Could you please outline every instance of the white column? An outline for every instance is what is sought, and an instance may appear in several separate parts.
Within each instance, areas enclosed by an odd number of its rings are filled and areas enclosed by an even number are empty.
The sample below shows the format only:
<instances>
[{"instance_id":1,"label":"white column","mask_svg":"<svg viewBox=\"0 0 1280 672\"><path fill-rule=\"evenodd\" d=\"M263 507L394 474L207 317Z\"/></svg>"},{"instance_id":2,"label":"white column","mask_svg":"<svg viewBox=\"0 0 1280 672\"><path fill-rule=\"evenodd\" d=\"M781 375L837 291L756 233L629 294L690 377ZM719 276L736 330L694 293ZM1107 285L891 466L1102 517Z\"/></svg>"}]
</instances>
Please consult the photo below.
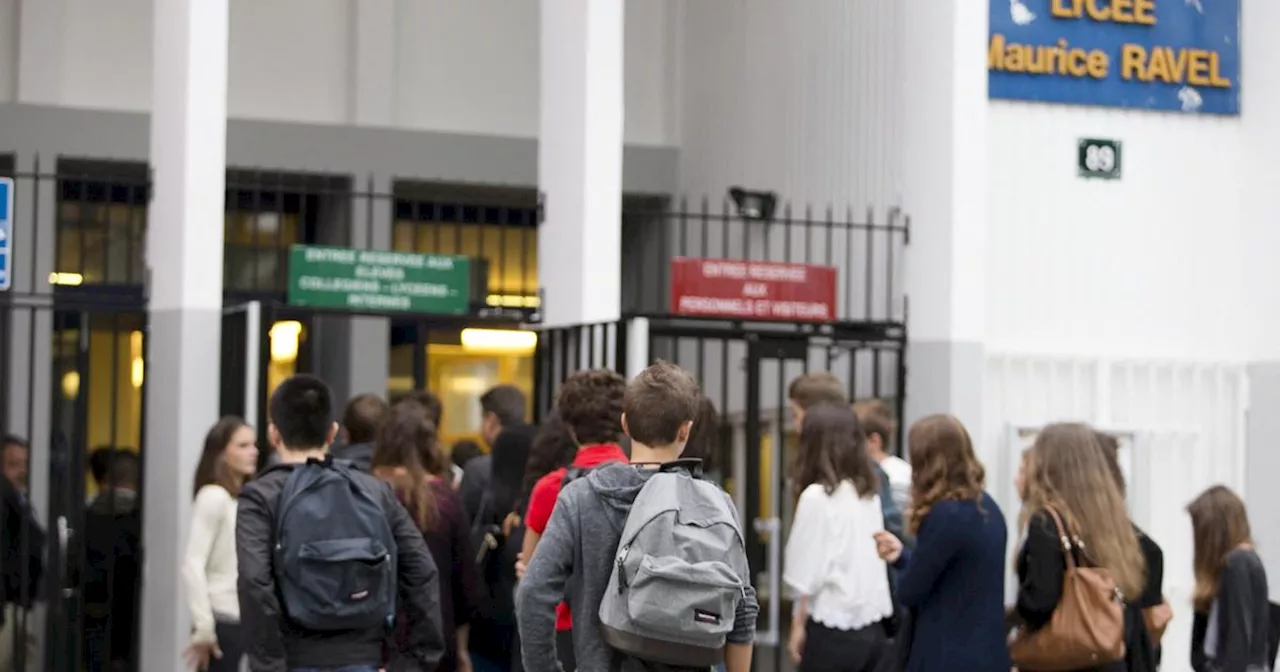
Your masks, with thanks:
<instances>
[{"instance_id":1,"label":"white column","mask_svg":"<svg viewBox=\"0 0 1280 672\"><path fill-rule=\"evenodd\" d=\"M150 292L145 436L144 533L147 543L143 575L141 671L166 672L184 668L180 658L189 638L190 622L180 565L190 523L191 483L205 435L218 415L222 290L229 0L153 0L153 84L150 145L154 184L148 220L147 253Z\"/></svg>"},{"instance_id":2,"label":"white column","mask_svg":"<svg viewBox=\"0 0 1280 672\"><path fill-rule=\"evenodd\" d=\"M622 0L541 0L541 66L539 161L539 185L545 197L545 219L539 230L539 278L543 291L543 321L549 326L617 320L620 316L624 10Z\"/></svg>"},{"instance_id":3,"label":"white column","mask_svg":"<svg viewBox=\"0 0 1280 672\"><path fill-rule=\"evenodd\" d=\"M34 104L56 105L61 102L62 86L63 37L65 30L65 10L66 0L18 0L17 31L11 31L7 37L17 39L17 71L16 102Z\"/></svg>"},{"instance_id":4,"label":"white column","mask_svg":"<svg viewBox=\"0 0 1280 672\"><path fill-rule=\"evenodd\" d=\"M349 118L352 124L360 126L390 127L394 124L397 80L396 71L396 0L354 0L350 3L352 42L349 89L350 93Z\"/></svg>"},{"instance_id":5,"label":"white column","mask_svg":"<svg viewBox=\"0 0 1280 672\"><path fill-rule=\"evenodd\" d=\"M982 435L986 284L985 279L988 183L987 154L987 77L985 55L988 25L986 10L976 11L966 3L931 0L904 0L900 52L904 73L903 204L912 221L906 281L909 303L909 376L907 392L907 421L934 412L948 412L960 417L975 438Z\"/></svg>"}]
</instances>

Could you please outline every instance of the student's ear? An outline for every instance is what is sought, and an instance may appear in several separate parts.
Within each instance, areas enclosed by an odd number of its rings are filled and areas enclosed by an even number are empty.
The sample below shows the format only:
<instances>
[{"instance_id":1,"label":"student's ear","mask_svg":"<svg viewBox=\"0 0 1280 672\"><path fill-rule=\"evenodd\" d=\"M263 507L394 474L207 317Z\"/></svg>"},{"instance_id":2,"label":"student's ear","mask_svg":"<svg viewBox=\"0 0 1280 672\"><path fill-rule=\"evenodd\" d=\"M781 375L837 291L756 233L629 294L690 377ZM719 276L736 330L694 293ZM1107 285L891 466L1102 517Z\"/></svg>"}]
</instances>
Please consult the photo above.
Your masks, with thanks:
<instances>
[{"instance_id":1,"label":"student's ear","mask_svg":"<svg viewBox=\"0 0 1280 672\"><path fill-rule=\"evenodd\" d=\"M326 438L326 446L333 444L338 434L340 427L337 422L333 422Z\"/></svg>"},{"instance_id":2,"label":"student's ear","mask_svg":"<svg viewBox=\"0 0 1280 672\"><path fill-rule=\"evenodd\" d=\"M278 430L274 423L269 423L267 434L268 442L271 446L273 448L277 450L281 449L281 438Z\"/></svg>"},{"instance_id":3,"label":"student's ear","mask_svg":"<svg viewBox=\"0 0 1280 672\"><path fill-rule=\"evenodd\" d=\"M630 435L626 414L625 411L621 416L621 426L624 433L629 437Z\"/></svg>"},{"instance_id":4,"label":"student's ear","mask_svg":"<svg viewBox=\"0 0 1280 672\"><path fill-rule=\"evenodd\" d=\"M687 421L679 427L676 438L678 443L683 445L689 440L693 424L693 421Z\"/></svg>"}]
</instances>

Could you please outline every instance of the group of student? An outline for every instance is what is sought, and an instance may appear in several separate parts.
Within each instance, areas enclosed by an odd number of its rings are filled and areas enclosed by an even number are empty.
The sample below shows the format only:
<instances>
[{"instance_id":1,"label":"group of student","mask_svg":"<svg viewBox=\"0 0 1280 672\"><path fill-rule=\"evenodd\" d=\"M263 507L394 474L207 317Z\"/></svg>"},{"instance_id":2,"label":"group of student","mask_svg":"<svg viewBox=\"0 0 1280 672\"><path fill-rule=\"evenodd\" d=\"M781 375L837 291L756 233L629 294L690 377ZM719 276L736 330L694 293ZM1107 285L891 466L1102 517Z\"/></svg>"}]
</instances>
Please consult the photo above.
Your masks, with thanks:
<instances>
[{"instance_id":1,"label":"group of student","mask_svg":"<svg viewBox=\"0 0 1280 672\"><path fill-rule=\"evenodd\" d=\"M855 404L851 414L839 380L824 372L797 379L789 388L793 417L800 430L798 455L791 476L797 503L784 566L784 581L797 597L788 649L801 670L948 672L952 671L1063 670L1151 672L1160 665L1160 640L1175 611L1163 596L1163 554L1157 543L1129 520L1117 439L1077 422L1044 427L1024 455L1014 484L1021 499L1014 570L1019 581L1014 605L1004 604L1008 532L1003 512L986 490L985 470L962 423L949 415L921 418L908 430L908 470L878 449L895 430L887 407L877 402ZM1226 487L1214 485L1187 505L1193 533L1195 579L1191 665L1198 672L1262 672L1275 664L1276 634L1263 566L1254 546L1243 501ZM894 489L883 482L892 473L909 482L905 531L889 530L891 512L874 501Z\"/></svg>"},{"instance_id":2,"label":"group of student","mask_svg":"<svg viewBox=\"0 0 1280 672\"><path fill-rule=\"evenodd\" d=\"M524 423L525 398L514 388L499 385L482 396L482 436L490 451L453 464L437 440L441 409L437 397L423 391L390 405L368 394L352 400L338 425L330 389L314 376L294 375L274 390L268 408L272 465L262 471L252 428L226 417L210 431L195 482L194 519L185 568L194 627L187 660L197 669L234 670L244 655L251 670L321 671L414 670L492 671L750 669L758 605L733 499L706 476L717 435L715 410L689 373L661 361L629 381L609 370L580 371L562 384L552 415L537 427ZM1008 670L1156 670L1160 638L1174 611L1162 596L1163 560L1159 546L1129 520L1115 440L1082 424L1053 424L1040 432L1020 468L1016 603L1005 606L1008 530L964 426L951 415L928 416L909 427L905 461L888 450L897 428L889 406L877 401L852 404L834 375L812 372L792 382L788 393L798 445L787 476L795 511L785 550L783 580L795 605L786 648L800 672L1004 672ZM1269 671L1274 657L1265 572L1253 546L1243 502L1225 487L1214 486L1188 505L1195 541L1193 667L1199 672Z\"/></svg>"}]
</instances>

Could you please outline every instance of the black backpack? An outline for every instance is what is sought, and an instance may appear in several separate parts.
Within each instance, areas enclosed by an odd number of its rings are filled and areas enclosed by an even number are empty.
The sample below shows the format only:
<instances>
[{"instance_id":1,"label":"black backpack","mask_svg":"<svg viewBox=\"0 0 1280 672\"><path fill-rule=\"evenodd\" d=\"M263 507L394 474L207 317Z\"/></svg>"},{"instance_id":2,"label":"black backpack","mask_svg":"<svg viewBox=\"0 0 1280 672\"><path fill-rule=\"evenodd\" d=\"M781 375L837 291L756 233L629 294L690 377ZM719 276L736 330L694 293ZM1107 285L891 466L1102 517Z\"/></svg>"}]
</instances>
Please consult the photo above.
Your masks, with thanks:
<instances>
[{"instance_id":1,"label":"black backpack","mask_svg":"<svg viewBox=\"0 0 1280 672\"><path fill-rule=\"evenodd\" d=\"M390 627L395 619L397 575L395 538L376 489L361 480L371 478L356 471L350 463L328 457L322 461L313 459L292 469L281 492L276 522L275 573L286 616L308 630L330 631Z\"/></svg>"}]
</instances>

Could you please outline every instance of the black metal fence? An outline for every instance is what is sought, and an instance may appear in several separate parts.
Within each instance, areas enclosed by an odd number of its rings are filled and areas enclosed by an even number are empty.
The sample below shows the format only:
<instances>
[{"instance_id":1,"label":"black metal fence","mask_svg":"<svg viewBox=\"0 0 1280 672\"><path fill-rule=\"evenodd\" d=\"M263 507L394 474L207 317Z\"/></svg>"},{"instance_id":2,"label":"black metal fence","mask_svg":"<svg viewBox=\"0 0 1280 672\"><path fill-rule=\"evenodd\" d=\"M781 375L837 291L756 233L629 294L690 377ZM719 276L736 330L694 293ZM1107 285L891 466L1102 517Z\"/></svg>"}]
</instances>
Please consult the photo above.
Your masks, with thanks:
<instances>
[{"instance_id":1,"label":"black metal fence","mask_svg":"<svg viewBox=\"0 0 1280 672\"><path fill-rule=\"evenodd\" d=\"M575 372L591 369L609 369L625 374L627 367L628 330L625 320L565 327L541 329L534 357L534 383L533 406L535 420L540 421L553 409L560 384Z\"/></svg>"},{"instance_id":2,"label":"black metal fence","mask_svg":"<svg viewBox=\"0 0 1280 672\"><path fill-rule=\"evenodd\" d=\"M666 209L624 211L623 312L630 315L665 316L672 314L670 268L671 257L685 257L778 262L835 267L838 276L836 322L898 324L906 321L902 258L909 240L910 219L895 208L879 214L871 207L860 213L847 209L782 206L779 213L764 219L743 216L727 201L714 208L706 198L693 206L685 199Z\"/></svg>"},{"instance_id":3,"label":"black metal fence","mask_svg":"<svg viewBox=\"0 0 1280 672\"><path fill-rule=\"evenodd\" d=\"M13 670L137 669L141 555L145 394L145 316L130 299L113 301L99 295L88 301L61 300L55 305L48 294L8 293L0 296L0 407L5 435L5 478L0 480L0 543L3 549L3 585L15 592L3 596L9 607L0 637Z\"/></svg>"},{"instance_id":4,"label":"black metal fence","mask_svg":"<svg viewBox=\"0 0 1280 672\"><path fill-rule=\"evenodd\" d=\"M471 316L527 321L537 320L540 298L537 280L537 226L541 211L534 190L478 189L425 185L414 182L377 183L371 176L359 181L349 176L231 168L226 173L224 220L224 289L229 298L282 300L287 290L289 248L295 244L326 245L467 256L472 260ZM62 292L101 291L141 295L145 277L145 244L149 217L150 177L147 166L136 163L60 158L48 173L37 158L32 171L14 174L20 204L17 266L40 264L39 253L48 257L48 282ZM34 291L45 284L43 276L22 290Z\"/></svg>"}]
</instances>

